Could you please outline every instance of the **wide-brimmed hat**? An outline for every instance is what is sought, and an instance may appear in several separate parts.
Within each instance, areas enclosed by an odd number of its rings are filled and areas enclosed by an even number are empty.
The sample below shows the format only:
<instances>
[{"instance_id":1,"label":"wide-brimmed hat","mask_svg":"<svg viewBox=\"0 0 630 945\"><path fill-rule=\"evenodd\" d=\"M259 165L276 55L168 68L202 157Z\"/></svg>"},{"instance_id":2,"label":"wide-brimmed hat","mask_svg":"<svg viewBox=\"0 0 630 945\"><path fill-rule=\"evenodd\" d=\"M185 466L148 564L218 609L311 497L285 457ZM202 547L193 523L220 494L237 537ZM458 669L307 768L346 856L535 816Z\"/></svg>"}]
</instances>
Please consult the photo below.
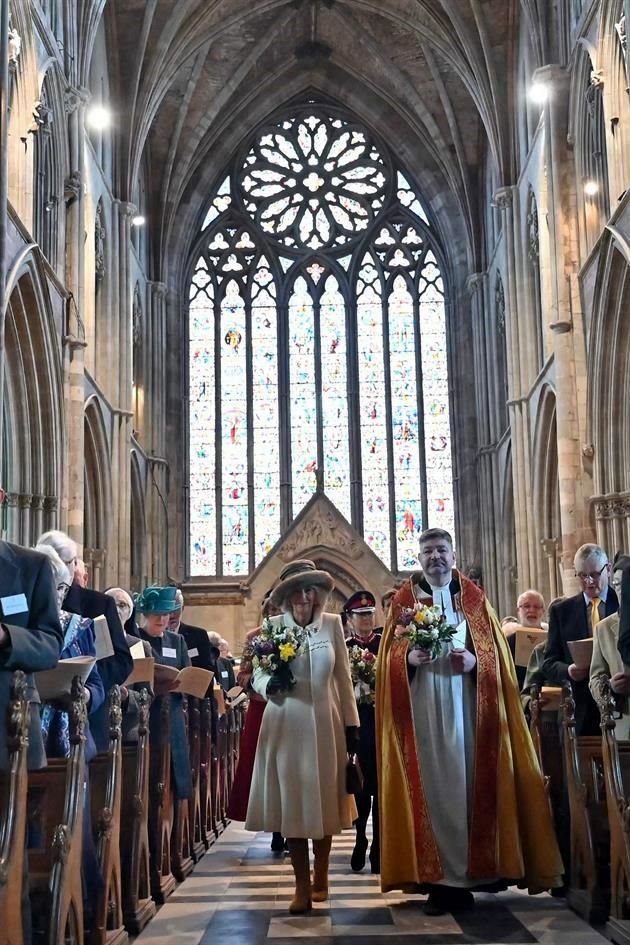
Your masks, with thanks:
<instances>
[{"instance_id":1,"label":"wide-brimmed hat","mask_svg":"<svg viewBox=\"0 0 630 945\"><path fill-rule=\"evenodd\" d=\"M170 614L180 610L180 605L176 598L177 588L173 586L162 587L158 586L152 586L145 588L137 597L135 601L137 612L146 615L157 615Z\"/></svg>"},{"instance_id":2,"label":"wide-brimmed hat","mask_svg":"<svg viewBox=\"0 0 630 945\"><path fill-rule=\"evenodd\" d=\"M271 602L276 606L280 606L295 591L302 587L311 586L320 588L329 593L335 584L329 573L318 569L313 561L305 559L298 559L285 566L280 575L279 580L271 595Z\"/></svg>"}]
</instances>

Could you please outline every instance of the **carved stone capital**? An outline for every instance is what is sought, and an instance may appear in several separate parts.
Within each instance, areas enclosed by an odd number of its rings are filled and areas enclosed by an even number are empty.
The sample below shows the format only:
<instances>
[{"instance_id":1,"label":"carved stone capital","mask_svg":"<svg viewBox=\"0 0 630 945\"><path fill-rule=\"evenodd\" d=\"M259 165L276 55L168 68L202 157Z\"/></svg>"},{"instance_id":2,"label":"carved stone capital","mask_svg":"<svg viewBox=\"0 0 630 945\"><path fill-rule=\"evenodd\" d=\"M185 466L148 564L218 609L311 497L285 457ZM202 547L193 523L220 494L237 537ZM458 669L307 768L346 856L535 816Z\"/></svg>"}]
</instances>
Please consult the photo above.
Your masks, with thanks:
<instances>
[{"instance_id":1,"label":"carved stone capital","mask_svg":"<svg viewBox=\"0 0 630 945\"><path fill-rule=\"evenodd\" d=\"M44 499L43 508L45 512L56 512L58 508L58 496L45 496Z\"/></svg>"},{"instance_id":2,"label":"carved stone capital","mask_svg":"<svg viewBox=\"0 0 630 945\"><path fill-rule=\"evenodd\" d=\"M149 283L151 290L158 299L165 299L168 291L168 287L165 283L156 281Z\"/></svg>"},{"instance_id":3,"label":"carved stone capital","mask_svg":"<svg viewBox=\"0 0 630 945\"><path fill-rule=\"evenodd\" d=\"M64 181L64 198L68 206L78 198L81 191L82 181L82 177L80 172L74 169Z\"/></svg>"},{"instance_id":4,"label":"carved stone capital","mask_svg":"<svg viewBox=\"0 0 630 945\"><path fill-rule=\"evenodd\" d=\"M503 187L498 189L493 196L492 205L502 210L507 210L511 208L513 204L514 194L514 189L511 185L507 187Z\"/></svg>"},{"instance_id":5,"label":"carved stone capital","mask_svg":"<svg viewBox=\"0 0 630 945\"><path fill-rule=\"evenodd\" d=\"M85 89L78 89L71 86L67 86L63 93L64 103L64 112L69 115L74 113L81 105L87 105L91 97L89 90Z\"/></svg>"},{"instance_id":6,"label":"carved stone capital","mask_svg":"<svg viewBox=\"0 0 630 945\"><path fill-rule=\"evenodd\" d=\"M549 327L551 331L557 334L563 334L568 333L572 331L572 323L567 320L560 320L553 322L549 323Z\"/></svg>"},{"instance_id":7,"label":"carved stone capital","mask_svg":"<svg viewBox=\"0 0 630 945\"><path fill-rule=\"evenodd\" d=\"M539 541L546 557L551 558L555 558L557 555L558 547L559 543L557 538L544 538Z\"/></svg>"},{"instance_id":8,"label":"carved stone capital","mask_svg":"<svg viewBox=\"0 0 630 945\"><path fill-rule=\"evenodd\" d=\"M474 296L476 292L482 288L484 281L487 277L487 273L483 272L477 272L469 275L466 281L466 288L470 295Z\"/></svg>"},{"instance_id":9,"label":"carved stone capital","mask_svg":"<svg viewBox=\"0 0 630 945\"><path fill-rule=\"evenodd\" d=\"M20 494L18 497L18 507L23 510L28 509L32 507L33 496L29 494Z\"/></svg>"},{"instance_id":10,"label":"carved stone capital","mask_svg":"<svg viewBox=\"0 0 630 945\"><path fill-rule=\"evenodd\" d=\"M120 215L124 218L130 219L137 214L137 207L132 203L126 201L116 200L114 202L118 209Z\"/></svg>"}]
</instances>

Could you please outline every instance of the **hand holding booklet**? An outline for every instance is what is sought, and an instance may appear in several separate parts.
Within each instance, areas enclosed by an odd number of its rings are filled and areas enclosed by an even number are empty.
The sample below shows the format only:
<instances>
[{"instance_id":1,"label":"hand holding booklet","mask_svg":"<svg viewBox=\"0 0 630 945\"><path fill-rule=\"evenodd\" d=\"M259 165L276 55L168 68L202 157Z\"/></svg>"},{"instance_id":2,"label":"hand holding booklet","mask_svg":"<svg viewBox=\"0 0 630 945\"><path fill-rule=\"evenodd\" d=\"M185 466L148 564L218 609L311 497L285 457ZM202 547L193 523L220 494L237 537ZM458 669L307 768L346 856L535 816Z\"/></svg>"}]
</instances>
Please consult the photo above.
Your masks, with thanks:
<instances>
[{"instance_id":1,"label":"hand holding booklet","mask_svg":"<svg viewBox=\"0 0 630 945\"><path fill-rule=\"evenodd\" d=\"M60 700L71 695L72 683L73 679L78 676L83 686L96 662L96 657L82 656L58 660L57 666L53 669L35 673L35 684L38 690L42 702Z\"/></svg>"},{"instance_id":2,"label":"hand holding booklet","mask_svg":"<svg viewBox=\"0 0 630 945\"><path fill-rule=\"evenodd\" d=\"M593 649L593 638L587 638L581 640L573 641L569 641L568 645L571 655L576 666L581 669L589 669L590 667Z\"/></svg>"},{"instance_id":3,"label":"hand holding booklet","mask_svg":"<svg viewBox=\"0 0 630 945\"><path fill-rule=\"evenodd\" d=\"M179 670L175 667L163 664L155 663L155 690L158 695L162 695L166 693L178 693L190 695L200 699L205 697L207 691L214 677L213 672L196 667L189 666Z\"/></svg>"},{"instance_id":4,"label":"hand holding booklet","mask_svg":"<svg viewBox=\"0 0 630 945\"><path fill-rule=\"evenodd\" d=\"M547 640L547 631L540 629L535 629L518 626L515 631L515 665L522 667L527 667L533 650L538 644Z\"/></svg>"}]
</instances>

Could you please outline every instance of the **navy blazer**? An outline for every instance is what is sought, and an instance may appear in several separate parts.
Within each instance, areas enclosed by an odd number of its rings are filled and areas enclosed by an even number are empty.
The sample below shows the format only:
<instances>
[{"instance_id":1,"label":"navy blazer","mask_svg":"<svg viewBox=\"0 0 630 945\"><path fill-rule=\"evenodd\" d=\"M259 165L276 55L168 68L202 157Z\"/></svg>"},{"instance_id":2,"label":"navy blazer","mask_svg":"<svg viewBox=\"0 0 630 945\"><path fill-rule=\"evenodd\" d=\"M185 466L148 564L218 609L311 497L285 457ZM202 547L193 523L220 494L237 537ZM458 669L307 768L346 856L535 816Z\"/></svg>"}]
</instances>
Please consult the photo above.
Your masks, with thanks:
<instances>
[{"instance_id":1,"label":"navy blazer","mask_svg":"<svg viewBox=\"0 0 630 945\"><path fill-rule=\"evenodd\" d=\"M63 603L63 609L68 612L79 614L84 617L93 619L105 615L114 651L113 655L99 661L98 666L106 697L113 686L123 684L133 670L133 662L114 600L111 596L90 588L85 588L73 583ZM99 710L91 716L91 729L98 751L107 751L109 744L109 724L108 699Z\"/></svg>"},{"instance_id":2,"label":"navy blazer","mask_svg":"<svg viewBox=\"0 0 630 945\"><path fill-rule=\"evenodd\" d=\"M16 670L27 672L27 697L30 703L39 704L40 700L31 673L50 669L56 666L63 643L63 635L59 620L56 594L50 562L45 556L0 540L0 605L3 615L0 620L9 633L10 644L0 650L0 768L6 769L8 761L6 738L6 717L10 694L11 674ZM30 768L45 767L47 763L42 735L38 708L31 704L28 762ZM24 595L26 606L17 612L4 615L4 599Z\"/></svg>"},{"instance_id":3,"label":"navy blazer","mask_svg":"<svg viewBox=\"0 0 630 945\"><path fill-rule=\"evenodd\" d=\"M587 638L592 636L584 594L580 593L552 605L549 611L549 628L543 670L546 680L553 685L561 685L569 679L568 672L569 665L574 662L568 646L569 642ZM572 683L576 707L576 735L598 735L600 731L600 722L599 711L590 693L588 679ZM618 598L613 588L609 586L604 608L605 613L600 613L601 619L618 611Z\"/></svg>"},{"instance_id":4,"label":"navy blazer","mask_svg":"<svg viewBox=\"0 0 630 945\"><path fill-rule=\"evenodd\" d=\"M186 725L184 715L183 696L177 692L153 699L150 712L150 738L159 740L161 700L170 697L170 728L171 762L176 798L181 799L192 798L193 788ZM153 637L140 629L141 638L150 644L156 662L180 669L191 664L184 638L174 631L165 630L163 637ZM165 655L164 650L174 651L175 656Z\"/></svg>"}]
</instances>

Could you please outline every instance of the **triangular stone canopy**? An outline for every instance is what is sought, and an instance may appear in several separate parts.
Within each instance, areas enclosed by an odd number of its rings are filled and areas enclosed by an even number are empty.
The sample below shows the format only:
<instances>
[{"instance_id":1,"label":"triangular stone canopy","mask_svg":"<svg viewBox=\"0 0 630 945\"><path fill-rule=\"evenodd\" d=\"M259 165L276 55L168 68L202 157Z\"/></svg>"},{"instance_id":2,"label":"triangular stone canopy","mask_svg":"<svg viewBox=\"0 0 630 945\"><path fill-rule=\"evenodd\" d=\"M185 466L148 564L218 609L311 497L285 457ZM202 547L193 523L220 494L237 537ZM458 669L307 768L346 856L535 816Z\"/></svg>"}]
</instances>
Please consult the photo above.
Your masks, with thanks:
<instances>
[{"instance_id":1,"label":"triangular stone canopy","mask_svg":"<svg viewBox=\"0 0 630 945\"><path fill-rule=\"evenodd\" d=\"M394 583L393 575L323 492L317 492L295 519L288 530L252 574L248 582L249 598L244 609L247 626L257 626L260 603L265 594L276 583L283 568L287 563L298 558L312 559L318 567L329 572L335 581L335 586L326 608L330 612L339 612L344 602L351 593L361 588L370 589L378 599Z\"/></svg>"}]
</instances>

